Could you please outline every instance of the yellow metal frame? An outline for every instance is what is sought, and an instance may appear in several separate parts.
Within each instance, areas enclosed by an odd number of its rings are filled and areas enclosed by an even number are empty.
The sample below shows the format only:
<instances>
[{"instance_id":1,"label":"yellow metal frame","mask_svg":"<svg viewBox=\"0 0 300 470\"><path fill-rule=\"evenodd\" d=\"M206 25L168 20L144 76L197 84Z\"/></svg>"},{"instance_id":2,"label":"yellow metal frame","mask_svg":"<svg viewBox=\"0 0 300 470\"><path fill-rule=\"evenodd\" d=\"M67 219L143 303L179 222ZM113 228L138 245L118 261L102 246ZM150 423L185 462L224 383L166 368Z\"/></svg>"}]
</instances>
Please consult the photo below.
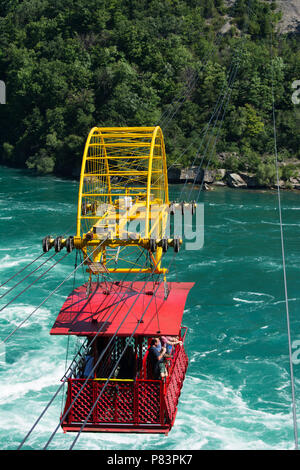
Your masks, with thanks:
<instances>
[{"instance_id":1,"label":"yellow metal frame","mask_svg":"<svg viewBox=\"0 0 300 470\"><path fill-rule=\"evenodd\" d=\"M150 238L156 235L159 241L164 235L168 215L169 199L166 155L163 134L160 126L154 127L125 127L121 128L111 127L104 128L96 127L92 128L88 136L84 150L80 178L78 201L77 224L77 232L74 238L75 247L82 249L85 256L99 244L99 249L93 255L93 261L98 262L106 258L105 248L120 246L133 245L149 249ZM133 220L144 225L144 232L132 240L128 235L127 228L127 221ZM162 247L157 247L156 256L152 258L156 272L166 272L160 266ZM109 272L134 272L139 271L134 268L108 268ZM102 232L106 234L105 239L98 234ZM142 271L150 272L154 267ZM119 215L123 211L127 217Z\"/></svg>"},{"instance_id":2,"label":"yellow metal frame","mask_svg":"<svg viewBox=\"0 0 300 470\"><path fill-rule=\"evenodd\" d=\"M114 382L134 382L134 380L132 379L125 379L109 378L111 379L105 378L93 378L93 380L100 381L109 381L107 380Z\"/></svg>"}]
</instances>

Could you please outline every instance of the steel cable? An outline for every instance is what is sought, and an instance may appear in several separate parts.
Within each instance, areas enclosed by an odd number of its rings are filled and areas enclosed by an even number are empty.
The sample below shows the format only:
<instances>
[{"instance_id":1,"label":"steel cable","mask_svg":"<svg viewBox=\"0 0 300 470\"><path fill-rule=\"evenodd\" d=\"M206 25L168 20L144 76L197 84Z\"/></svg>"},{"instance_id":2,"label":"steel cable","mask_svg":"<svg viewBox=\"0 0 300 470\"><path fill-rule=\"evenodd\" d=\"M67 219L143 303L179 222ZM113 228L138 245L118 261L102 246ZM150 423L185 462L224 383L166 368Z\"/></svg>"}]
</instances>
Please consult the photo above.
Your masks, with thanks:
<instances>
[{"instance_id":1,"label":"steel cable","mask_svg":"<svg viewBox=\"0 0 300 470\"><path fill-rule=\"evenodd\" d=\"M42 257L47 253L45 252L44 252L39 255L39 256L29 263L24 267L8 279L3 283L0 286L0 288L7 284L8 282L14 278L19 274L22 272L36 261ZM69 227L69 229L62 235L64 236L69 232L73 225ZM7 294L5 293L0 297L0 298ZM26 279L27 275L24 279ZM34 272L33 270L32 273ZM11 288L10 290L12 290Z\"/></svg>"},{"instance_id":2,"label":"steel cable","mask_svg":"<svg viewBox=\"0 0 300 470\"><path fill-rule=\"evenodd\" d=\"M8 290L2 295L0 296L0 300L1 299L13 290L21 283L25 280L35 272L39 269L56 255L56 253L52 256L51 256L48 258L36 268L28 274L22 279L12 287ZM42 253L45 254L47 253Z\"/></svg>"},{"instance_id":3,"label":"steel cable","mask_svg":"<svg viewBox=\"0 0 300 470\"><path fill-rule=\"evenodd\" d=\"M199 145L192 164L193 166L196 160L199 155L200 149L209 129L211 122L215 117L217 113L217 117L218 116L222 107L223 102L230 86L235 65L233 65L234 61L233 59L230 64L228 75L228 80L229 82L226 87L225 83L217 99L214 109L212 113L209 121L200 132L199 135L204 134ZM168 170L174 166L183 156L194 143L194 141L188 145L185 149L176 159L172 164L168 166ZM188 176L186 176L184 186L181 191L180 196L181 197L185 188L186 184L187 184ZM225 94L223 97L221 105L219 104L224 91L225 89ZM160 180L162 176L159 176L154 183L155 184ZM216 118L215 123L216 126L218 117ZM198 173L195 178L196 180Z\"/></svg>"},{"instance_id":4,"label":"steel cable","mask_svg":"<svg viewBox=\"0 0 300 470\"><path fill-rule=\"evenodd\" d=\"M129 344L129 341L121 353L120 356L109 376L104 384L102 389L100 393L96 399L83 424L82 425L69 449L70 450L72 450L85 426L88 420L100 399L109 382L109 381L119 364ZM163 281L160 281L156 289L151 297L149 302L141 316L141 317L137 323L137 324L130 336L129 339L131 339L134 335L139 325L142 323L144 315L145 315L156 293ZM174 259L176 254L174 253L173 257L170 263L171 264Z\"/></svg>"},{"instance_id":5,"label":"steel cable","mask_svg":"<svg viewBox=\"0 0 300 470\"><path fill-rule=\"evenodd\" d=\"M4 343L25 323L50 297L73 275L86 260L85 258L84 260L62 281L38 306L17 326L3 341ZM106 240L103 240L96 248L87 258L93 254L104 242ZM61 260L62 259L70 253L67 253Z\"/></svg>"},{"instance_id":6,"label":"steel cable","mask_svg":"<svg viewBox=\"0 0 300 470\"><path fill-rule=\"evenodd\" d=\"M217 132L212 149L211 148L210 156L205 169L206 171L209 166L215 147L222 127L224 120L227 108L230 98L233 87L238 69L237 65L233 79L232 86L228 92L227 100L226 100L222 116ZM195 182L203 163L205 157L205 153L202 158L200 166L199 165L198 171L189 194L189 199L191 196L191 194L194 188ZM202 190L204 182L204 177L201 182L200 189L199 189L196 201L200 200L199 199L200 194ZM213 129L214 131L215 127L215 125Z\"/></svg>"},{"instance_id":7,"label":"steel cable","mask_svg":"<svg viewBox=\"0 0 300 470\"><path fill-rule=\"evenodd\" d=\"M25 270L25 269L31 265L40 258L44 256L47 253L43 253L39 255L39 256L29 263L24 267L8 279L3 283L0 286L0 288L7 284L8 282L14 278L19 274Z\"/></svg>"},{"instance_id":8,"label":"steel cable","mask_svg":"<svg viewBox=\"0 0 300 470\"><path fill-rule=\"evenodd\" d=\"M57 261L45 271L37 278L30 284L20 292L12 299L0 309L0 313L2 311L9 305L13 302L21 295L27 290L40 279L48 272L56 266L68 253L65 255ZM55 253L47 259L43 264L48 261L55 257L57 253Z\"/></svg>"},{"instance_id":9,"label":"steel cable","mask_svg":"<svg viewBox=\"0 0 300 470\"><path fill-rule=\"evenodd\" d=\"M196 75L191 80L187 87L187 89L183 95L177 100L177 106L172 114L172 108L171 108L176 100L176 98L173 100L170 106L170 110L164 113L163 114L160 118L158 122L161 126L167 127L179 110L183 104L184 104L192 90L194 89L199 79L199 75L197 72ZM221 40L222 35L219 35L218 39L216 42L216 44L212 44L208 57L205 63L200 66L203 68L207 65L210 58L211 58L214 47L214 46L218 46ZM164 114L168 114L165 117Z\"/></svg>"},{"instance_id":10,"label":"steel cable","mask_svg":"<svg viewBox=\"0 0 300 470\"><path fill-rule=\"evenodd\" d=\"M107 345L102 352L98 359L96 363L93 367L79 390L73 400L64 414L61 418L59 423L51 435L46 444L43 450L47 450L46 449L54 437L59 428L63 422L63 421L76 401L83 390L87 382L95 370L102 359L105 353L108 349L117 335L117 333L126 319L132 309L144 290L146 286L149 281L146 281L143 287L136 297L133 303L125 315L118 327L117 330L112 337ZM161 262L164 255L163 253L159 262ZM149 277L154 274L155 273L150 273ZM94 340L97 338L95 337L92 339ZM113 308L115 309L118 305Z\"/></svg>"},{"instance_id":11,"label":"steel cable","mask_svg":"<svg viewBox=\"0 0 300 470\"><path fill-rule=\"evenodd\" d=\"M291 330L290 323L289 305L287 283L285 251L285 246L283 228L282 213L281 200L280 187L279 168L278 159L277 136L276 124L275 101L274 85L273 46L273 34L271 30L271 49L270 53L271 59L271 66L272 84L271 88L272 100L273 135L274 141L274 149L276 173L277 194L279 219L280 230L281 250L282 258L283 276L285 300L286 316L287 328L288 344L289 358L290 374L291 386L292 408L294 434L295 450L298 450L298 432L297 417L296 404L295 389L293 365L292 352Z\"/></svg>"},{"instance_id":12,"label":"steel cable","mask_svg":"<svg viewBox=\"0 0 300 470\"><path fill-rule=\"evenodd\" d=\"M236 70L234 65L230 72L227 86L224 94L221 99L221 95L219 96L214 114L211 117L204 135L202 138L192 165L194 165L196 160L199 155L201 147L208 132L211 124L214 118L214 123L211 134L206 145L206 147L202 156L200 165L198 167L196 175L194 178L192 188L190 191L188 199L190 198L191 192L193 189L196 181L200 173L201 168L208 148L213 137L213 132L215 128L219 118L224 102L232 84L233 84ZM180 195L181 197L185 189L187 182L187 176L185 182L185 183Z\"/></svg>"},{"instance_id":13,"label":"steel cable","mask_svg":"<svg viewBox=\"0 0 300 470\"><path fill-rule=\"evenodd\" d=\"M72 375L75 371L76 364L75 362L74 369L72 367L75 361L75 357L72 362L66 371L62 380L63 382L58 388L54 395L49 402L43 411L22 441L17 450L21 449L24 444L34 429L46 412L60 391L63 387L65 383ZM105 322L99 329L89 344L89 348L90 347L105 327ZM122 297L119 301L122 301L129 290L129 288L127 288ZM109 315L107 319L108 320L114 312L117 307L117 304L113 309ZM134 282L137 277L132 281L131 286ZM140 252L138 260L142 254ZM127 275L128 277L128 272Z\"/></svg>"},{"instance_id":14,"label":"steel cable","mask_svg":"<svg viewBox=\"0 0 300 470\"><path fill-rule=\"evenodd\" d=\"M227 99L224 108L223 113L219 127L214 142L207 165L206 166L205 171L206 171L210 163L211 158L217 142L219 134L223 124L226 111L234 84L239 66L240 58L242 47L240 47L237 56L237 61L236 66L232 80L232 81L229 87L227 87L226 93L228 93ZM199 165L197 173L194 179L192 187L189 194L189 199L190 199L196 180L200 172L206 153L208 146L212 139L212 133L204 153L202 157L200 165ZM200 190L198 191L197 200L198 201L203 187L204 181L204 176L201 182ZM248 0L248 6L247 4L248 15L250 19L249 10L250 12L250 6L251 0ZM244 31L242 44L242 46L246 38L246 35ZM214 130L217 123L218 117L217 117L213 129ZM224 94L224 99L226 96ZM219 112L221 110L220 107Z\"/></svg>"}]
</instances>

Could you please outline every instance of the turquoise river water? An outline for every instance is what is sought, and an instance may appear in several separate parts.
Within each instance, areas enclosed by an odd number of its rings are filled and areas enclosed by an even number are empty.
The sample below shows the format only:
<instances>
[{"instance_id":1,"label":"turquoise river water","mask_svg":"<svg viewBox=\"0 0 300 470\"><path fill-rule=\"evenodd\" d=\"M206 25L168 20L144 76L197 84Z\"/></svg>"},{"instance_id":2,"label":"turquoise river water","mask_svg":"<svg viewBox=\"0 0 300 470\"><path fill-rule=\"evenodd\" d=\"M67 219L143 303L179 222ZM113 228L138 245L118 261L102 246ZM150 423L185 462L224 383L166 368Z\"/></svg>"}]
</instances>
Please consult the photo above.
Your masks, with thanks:
<instances>
[{"instance_id":1,"label":"turquoise river water","mask_svg":"<svg viewBox=\"0 0 300 470\"><path fill-rule=\"evenodd\" d=\"M168 436L152 435L81 434L75 449L152 449L292 449L294 445L288 348L281 251L276 192L221 189L202 193L201 200L204 204L205 238L203 249L195 251L180 250L168 279L197 282L189 295L182 323L189 328L186 345L190 361L180 400L176 422ZM71 277L2 347L2 359L0 365L0 449L16 449L59 386L66 364L67 336L49 336L49 331L66 296L71 292L73 279ZM40 254L42 238L46 235L60 235L66 232L74 233L78 186L78 182L51 177L36 177L27 172L0 167L0 284ZM300 365L297 352L300 344L299 296L300 262L300 193L282 192L282 199L290 314L293 346L295 383L298 413L300 419ZM44 277L0 312L0 340L4 339L72 270L75 256L74 251ZM41 449L57 425L62 405L62 395L59 395L42 419L26 443L23 449ZM52 449L68 449L75 436L59 430L48 448ZM0 309L37 276L37 272L1 300ZM25 275L26 271L0 289L1 296ZM78 345L76 338L70 338L69 360ZM171 185L171 199L175 199L181 188ZM85 280L78 274L78 284Z\"/></svg>"}]
</instances>

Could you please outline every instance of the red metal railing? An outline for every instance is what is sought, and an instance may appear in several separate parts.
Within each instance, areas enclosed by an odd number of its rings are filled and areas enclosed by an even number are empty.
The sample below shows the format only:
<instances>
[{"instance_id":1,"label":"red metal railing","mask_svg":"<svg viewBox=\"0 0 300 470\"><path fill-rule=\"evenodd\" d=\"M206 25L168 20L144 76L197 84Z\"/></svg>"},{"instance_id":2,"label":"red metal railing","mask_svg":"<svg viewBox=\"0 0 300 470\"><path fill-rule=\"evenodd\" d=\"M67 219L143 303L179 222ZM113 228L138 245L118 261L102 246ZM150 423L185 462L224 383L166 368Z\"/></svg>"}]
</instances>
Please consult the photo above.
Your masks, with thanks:
<instances>
[{"instance_id":1,"label":"red metal railing","mask_svg":"<svg viewBox=\"0 0 300 470\"><path fill-rule=\"evenodd\" d=\"M176 345L174 354L171 360L167 364L168 376L165 388L164 398L166 411L167 411L168 419L172 424L174 420L176 413L178 402L181 392L181 390L188 365L188 357L185 352L183 344L182 346ZM182 327L181 339L184 345L184 343L187 331L187 327Z\"/></svg>"},{"instance_id":2,"label":"red metal railing","mask_svg":"<svg viewBox=\"0 0 300 470\"><path fill-rule=\"evenodd\" d=\"M103 392L87 422L87 426L92 425L100 428L106 425L120 425L147 426L157 425L171 428L175 418L177 406L188 363L188 359L183 346L176 345L174 353L167 364L168 376L166 383L161 380L146 380L146 353L144 357L140 373L136 380L110 379L108 384L106 379L89 379L66 417L63 427L81 424L85 421L94 403L101 392ZM64 410L67 410L84 383L86 379L69 379L66 405ZM184 343L187 329L185 328L181 337Z\"/></svg>"},{"instance_id":3,"label":"red metal railing","mask_svg":"<svg viewBox=\"0 0 300 470\"><path fill-rule=\"evenodd\" d=\"M165 398L165 405L168 413L169 421L173 422L176 412L178 402L181 391L182 386L188 364L188 358L182 345L178 350L176 356L172 369L171 373L169 375L166 387Z\"/></svg>"},{"instance_id":4,"label":"red metal railing","mask_svg":"<svg viewBox=\"0 0 300 470\"><path fill-rule=\"evenodd\" d=\"M144 424L164 424L163 383L158 380L135 380L137 381L111 379L106 386L101 397L88 420L88 423L97 424L112 423L131 424L135 425ZM67 416L65 422L66 424L81 423L85 421L93 404L101 392L105 384L106 380L89 379ZM66 410L84 383L84 379L68 379L68 395L66 405Z\"/></svg>"}]
</instances>

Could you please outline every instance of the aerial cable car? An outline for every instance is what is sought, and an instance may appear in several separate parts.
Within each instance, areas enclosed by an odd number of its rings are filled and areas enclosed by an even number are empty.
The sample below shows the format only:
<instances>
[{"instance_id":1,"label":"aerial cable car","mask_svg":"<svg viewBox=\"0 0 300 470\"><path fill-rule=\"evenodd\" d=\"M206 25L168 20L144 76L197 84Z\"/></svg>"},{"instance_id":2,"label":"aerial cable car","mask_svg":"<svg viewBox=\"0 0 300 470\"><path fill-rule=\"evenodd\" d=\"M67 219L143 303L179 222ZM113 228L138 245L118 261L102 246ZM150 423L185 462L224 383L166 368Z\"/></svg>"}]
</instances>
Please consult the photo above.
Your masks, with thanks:
<instances>
[{"instance_id":1,"label":"aerial cable car","mask_svg":"<svg viewBox=\"0 0 300 470\"><path fill-rule=\"evenodd\" d=\"M77 230L75 236L54 238L49 235L43 239L43 250L48 251L53 247L57 252L65 248L69 252L75 249L81 252L89 279L82 285L74 289L66 299L50 332L53 335L75 335L86 338L84 353L79 356L71 376L67 380L68 386L65 407L60 423L64 431L159 433L168 433L174 424L180 394L188 364L188 358L184 348L187 328L182 326L182 317L188 293L194 283L167 282L168 269L162 265L164 254L171 246L176 254L182 243L181 237L169 235L168 219L176 210L183 211L184 205L169 201L166 157L162 130L158 127L105 128L94 127L89 133L83 155L78 197ZM169 355L165 355L163 379L154 372L149 353L153 338L164 340L166 336L175 340ZM193 214L196 206L192 204L190 208ZM133 280L123 279L135 275Z\"/></svg>"}]
</instances>

